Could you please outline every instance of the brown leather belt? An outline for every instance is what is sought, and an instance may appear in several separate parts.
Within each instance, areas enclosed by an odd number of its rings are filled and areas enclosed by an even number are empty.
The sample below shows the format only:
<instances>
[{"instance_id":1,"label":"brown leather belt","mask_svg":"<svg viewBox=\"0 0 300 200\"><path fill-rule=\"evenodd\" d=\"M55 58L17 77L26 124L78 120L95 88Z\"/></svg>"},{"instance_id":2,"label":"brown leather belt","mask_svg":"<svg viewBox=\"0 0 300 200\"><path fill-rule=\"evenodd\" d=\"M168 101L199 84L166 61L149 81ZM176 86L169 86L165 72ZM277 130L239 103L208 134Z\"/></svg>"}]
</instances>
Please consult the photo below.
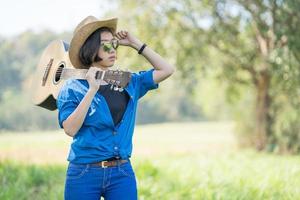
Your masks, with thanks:
<instances>
[{"instance_id":1,"label":"brown leather belt","mask_svg":"<svg viewBox=\"0 0 300 200\"><path fill-rule=\"evenodd\" d=\"M119 159L117 160L107 161L103 161L95 163L89 164L92 166L99 166L103 168L111 167L116 166L119 164L122 164L128 162L128 160Z\"/></svg>"}]
</instances>

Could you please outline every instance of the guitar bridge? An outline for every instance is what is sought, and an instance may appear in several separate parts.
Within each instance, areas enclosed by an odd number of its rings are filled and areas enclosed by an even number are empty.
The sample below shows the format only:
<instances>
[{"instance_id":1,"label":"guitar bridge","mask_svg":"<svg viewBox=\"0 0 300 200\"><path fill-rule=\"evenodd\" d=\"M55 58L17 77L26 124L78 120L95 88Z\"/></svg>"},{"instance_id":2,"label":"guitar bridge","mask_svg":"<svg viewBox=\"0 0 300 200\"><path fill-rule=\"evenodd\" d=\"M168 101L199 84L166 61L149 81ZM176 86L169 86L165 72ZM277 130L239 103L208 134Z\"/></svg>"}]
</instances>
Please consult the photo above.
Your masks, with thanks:
<instances>
[{"instance_id":1,"label":"guitar bridge","mask_svg":"<svg viewBox=\"0 0 300 200\"><path fill-rule=\"evenodd\" d=\"M42 86L45 86L45 84L47 80L50 70L51 66L52 66L53 62L54 59L52 57L47 65L47 67L46 67L42 81Z\"/></svg>"}]
</instances>

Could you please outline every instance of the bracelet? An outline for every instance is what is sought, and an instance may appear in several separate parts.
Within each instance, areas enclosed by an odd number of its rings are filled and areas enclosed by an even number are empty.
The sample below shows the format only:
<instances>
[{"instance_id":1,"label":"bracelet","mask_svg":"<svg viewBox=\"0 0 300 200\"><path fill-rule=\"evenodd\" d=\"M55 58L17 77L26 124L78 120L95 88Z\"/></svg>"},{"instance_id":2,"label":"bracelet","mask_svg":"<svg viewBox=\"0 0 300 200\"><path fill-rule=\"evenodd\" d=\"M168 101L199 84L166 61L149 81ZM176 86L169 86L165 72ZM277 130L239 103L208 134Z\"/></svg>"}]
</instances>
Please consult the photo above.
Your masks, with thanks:
<instances>
[{"instance_id":1,"label":"bracelet","mask_svg":"<svg viewBox=\"0 0 300 200\"><path fill-rule=\"evenodd\" d=\"M147 45L144 43L140 49L139 48L138 54L141 54L142 53L144 49Z\"/></svg>"}]
</instances>

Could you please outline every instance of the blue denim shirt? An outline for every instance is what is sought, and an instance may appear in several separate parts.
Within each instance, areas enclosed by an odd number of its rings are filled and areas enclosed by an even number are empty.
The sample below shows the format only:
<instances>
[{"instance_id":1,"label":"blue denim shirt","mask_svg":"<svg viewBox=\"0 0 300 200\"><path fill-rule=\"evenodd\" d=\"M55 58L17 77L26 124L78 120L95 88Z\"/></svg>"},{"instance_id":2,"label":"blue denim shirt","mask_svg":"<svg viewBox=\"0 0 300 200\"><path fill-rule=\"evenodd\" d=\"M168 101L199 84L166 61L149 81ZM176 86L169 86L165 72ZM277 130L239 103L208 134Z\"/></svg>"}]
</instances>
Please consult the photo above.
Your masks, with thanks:
<instances>
[{"instance_id":1,"label":"blue denim shirt","mask_svg":"<svg viewBox=\"0 0 300 200\"><path fill-rule=\"evenodd\" d=\"M136 113L138 100L148 92L149 90L158 88L158 84L155 83L153 79L153 69L146 71L142 71L138 73L133 73L131 80L125 89L127 92L130 98L122 120L119 124L115 125L114 124L110 111L105 99L101 94L97 93L96 94L92 101L82 126L74 137L70 149L69 155L67 160L71 162L80 164L85 163L92 163L101 161L113 157L119 157L123 159L131 157L132 149L132 138L134 130ZM58 119L60 127L63 128L62 124L76 108L84 97L88 90L88 83L86 80L68 79L60 90L57 100L58 114Z\"/></svg>"}]
</instances>

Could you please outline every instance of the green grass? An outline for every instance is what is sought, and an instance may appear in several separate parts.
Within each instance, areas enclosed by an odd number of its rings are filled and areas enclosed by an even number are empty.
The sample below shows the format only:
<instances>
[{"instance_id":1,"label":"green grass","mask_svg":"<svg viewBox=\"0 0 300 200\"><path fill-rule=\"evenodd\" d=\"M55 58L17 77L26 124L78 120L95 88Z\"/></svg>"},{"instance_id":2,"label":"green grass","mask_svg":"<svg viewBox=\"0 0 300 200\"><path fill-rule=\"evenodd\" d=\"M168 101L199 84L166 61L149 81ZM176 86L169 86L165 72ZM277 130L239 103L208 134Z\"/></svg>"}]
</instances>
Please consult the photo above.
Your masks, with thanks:
<instances>
[{"instance_id":1,"label":"green grass","mask_svg":"<svg viewBox=\"0 0 300 200\"><path fill-rule=\"evenodd\" d=\"M64 171L64 166L56 166L28 165L20 164L9 161L3 162L3 160L0 164L0 200L7 200L16 199L20 200L39 199L63 199Z\"/></svg>"},{"instance_id":2,"label":"green grass","mask_svg":"<svg viewBox=\"0 0 300 200\"><path fill-rule=\"evenodd\" d=\"M250 152L232 153L211 157L206 155L195 157L183 156L185 157L170 158L167 160L158 160L155 162L144 162L137 166L137 173L140 178L140 186L141 196L145 199L223 199L234 200L247 199L251 200L256 199L300 199L300 193L299 187L300 181L300 161L298 157L282 157L257 153L249 151Z\"/></svg>"},{"instance_id":3,"label":"green grass","mask_svg":"<svg viewBox=\"0 0 300 200\"><path fill-rule=\"evenodd\" d=\"M251 150L237 150L231 132L231 125L210 123L192 124L167 124L140 126L136 129L134 154L132 160L138 181L139 199L154 200L160 199L183 200L203 199L208 200L263 200L268 199L293 200L300 199L300 156L281 156L255 152ZM29 134L0 134L0 199L6 200L15 199L63 199L65 172L67 163L65 160L66 152L59 154L62 149L67 150L69 143L69 139L59 131L42 134L33 133Z\"/></svg>"}]
</instances>

